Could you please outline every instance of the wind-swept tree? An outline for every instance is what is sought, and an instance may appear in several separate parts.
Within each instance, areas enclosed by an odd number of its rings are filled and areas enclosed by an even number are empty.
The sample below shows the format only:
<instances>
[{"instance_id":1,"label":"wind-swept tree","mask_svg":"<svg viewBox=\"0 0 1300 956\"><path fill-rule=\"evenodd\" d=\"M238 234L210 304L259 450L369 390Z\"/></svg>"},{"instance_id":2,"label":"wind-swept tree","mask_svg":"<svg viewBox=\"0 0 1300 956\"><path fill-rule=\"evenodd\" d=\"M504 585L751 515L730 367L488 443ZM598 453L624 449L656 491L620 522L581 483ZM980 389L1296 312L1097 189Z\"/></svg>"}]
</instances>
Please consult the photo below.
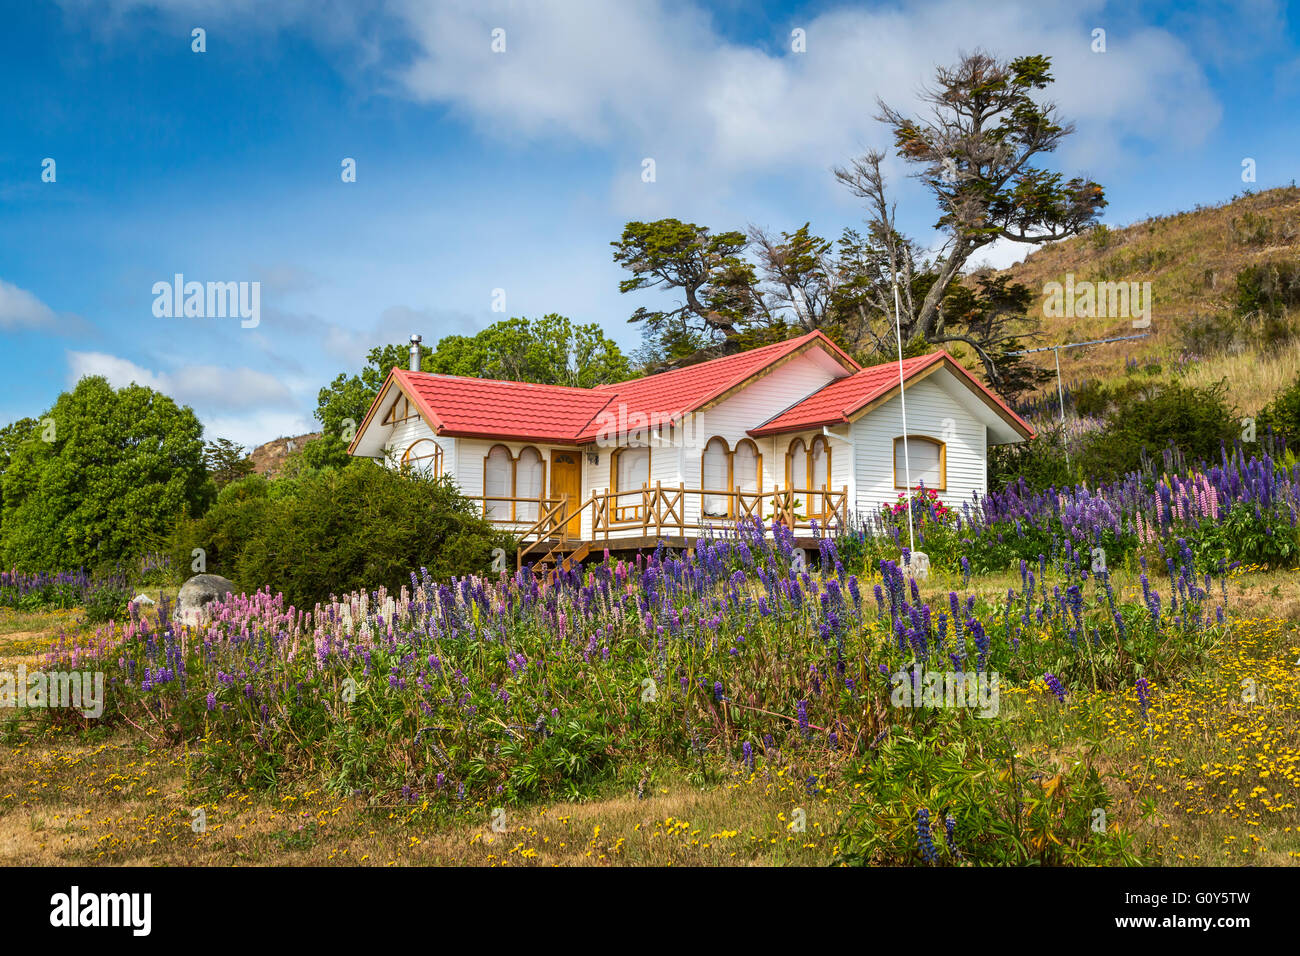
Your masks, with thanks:
<instances>
[{"instance_id":1,"label":"wind-swept tree","mask_svg":"<svg viewBox=\"0 0 1300 956\"><path fill-rule=\"evenodd\" d=\"M615 247L614 260L632 274L618 285L621 293L652 289L674 290L683 297L668 308L652 309L639 305L629 321L645 323L648 342L669 364L682 364L747 348L746 333L751 319L761 307L755 291L757 280L753 264L742 256L748 242L745 233L734 231L713 234L708 228L670 218L652 222L628 222L620 239L610 244Z\"/></svg>"},{"instance_id":2,"label":"wind-swept tree","mask_svg":"<svg viewBox=\"0 0 1300 956\"><path fill-rule=\"evenodd\" d=\"M1007 339L990 320L1005 315L1006 289L991 289L980 309L981 321L961 321L963 300L949 297L972 256L999 239L1035 246L1076 235L1091 227L1106 203L1101 185L1081 176L1062 182L1062 176L1033 165L1036 158L1053 151L1074 129L1050 102L1040 102L1032 95L1053 83L1048 56L1034 55L1003 62L981 51L963 56L957 66L937 70L937 86L924 92L923 99L934 108L930 119L912 119L880 100L878 119L892 129L897 154L909 164L937 201L941 214L936 226L947 238L937 255L928 262L920 261L915 246L897 231L894 206L887 197L883 170L884 152L872 151L835 170L836 177L869 206L870 239L883 250L890 275L898 277L899 306L897 317L904 342L919 338L931 344L964 343L979 356L993 385L1003 386ZM867 283L857 307L865 323L871 313L895 318L892 284ZM917 287L916 278L930 272L934 279Z\"/></svg>"}]
</instances>

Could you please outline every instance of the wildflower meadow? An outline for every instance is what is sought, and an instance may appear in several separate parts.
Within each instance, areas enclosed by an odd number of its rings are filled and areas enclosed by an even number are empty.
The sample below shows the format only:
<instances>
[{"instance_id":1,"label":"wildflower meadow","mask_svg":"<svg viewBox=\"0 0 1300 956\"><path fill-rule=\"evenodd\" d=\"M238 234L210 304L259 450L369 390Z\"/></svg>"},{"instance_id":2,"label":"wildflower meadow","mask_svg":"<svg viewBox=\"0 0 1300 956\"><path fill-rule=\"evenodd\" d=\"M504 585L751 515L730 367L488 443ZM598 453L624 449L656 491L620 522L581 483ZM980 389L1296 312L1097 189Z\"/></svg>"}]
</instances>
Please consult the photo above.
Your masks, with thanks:
<instances>
[{"instance_id":1,"label":"wildflower meadow","mask_svg":"<svg viewBox=\"0 0 1300 956\"><path fill-rule=\"evenodd\" d=\"M918 865L1149 863L1179 859L1179 845L1150 822L1162 808L1132 792L1133 782L1160 765L1183 773L1187 813L1218 814L1220 826L1249 814L1249 799L1220 805L1215 798L1269 795L1252 849L1294 857L1300 846L1294 792L1300 768L1293 679L1278 676L1280 655L1296 656L1294 630L1241 612L1241 582L1269 571L1250 557L1285 568L1296 539L1297 471L1238 454L1206 471L1028 497L1010 490L960 510L923 491L912 516L934 563L928 578L907 575L907 549L892 550L907 509L891 507L853 531L826 533L810 559L785 527L742 522L683 552L664 547L629 559L606 554L544 578L524 571L437 581L419 568L399 591L356 592L304 609L267 590L227 598L196 628L175 622L166 594L153 609L130 603L116 621L63 634L44 656L42 666L106 672L109 704L101 722L61 709L43 713L48 733L93 737L119 727L178 753L191 805L218 813L224 795L315 793L380 809L406 827L477 828L471 842L488 862L529 861L527 835L545 831L508 823L556 803L593 801L626 791L639 802L680 784L760 795L750 814L771 814L772 833L749 832L740 857L770 852L771 841L822 862ZM592 861L616 861L644 831L639 824L617 842L591 841ZM728 842L657 823L658 841L690 836L694 851ZM1261 527L1259 546L1222 531L1232 521ZM1187 732L1227 720L1212 747ZM1250 757L1259 733L1269 741L1268 762ZM506 835L519 832L515 855L504 854ZM1194 773L1186 746L1204 758Z\"/></svg>"}]
</instances>

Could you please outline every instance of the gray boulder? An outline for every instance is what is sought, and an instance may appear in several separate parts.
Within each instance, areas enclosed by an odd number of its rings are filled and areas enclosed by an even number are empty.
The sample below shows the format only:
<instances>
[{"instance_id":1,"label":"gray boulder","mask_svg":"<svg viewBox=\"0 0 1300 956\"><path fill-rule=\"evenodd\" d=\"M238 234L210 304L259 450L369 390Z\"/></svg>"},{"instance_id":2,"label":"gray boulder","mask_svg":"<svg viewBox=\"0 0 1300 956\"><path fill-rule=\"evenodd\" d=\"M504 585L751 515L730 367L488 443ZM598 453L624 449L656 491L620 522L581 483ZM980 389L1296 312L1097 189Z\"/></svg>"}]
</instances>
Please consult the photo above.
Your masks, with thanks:
<instances>
[{"instance_id":1,"label":"gray boulder","mask_svg":"<svg viewBox=\"0 0 1300 956\"><path fill-rule=\"evenodd\" d=\"M219 575L205 573L193 576L182 585L177 597L176 618L183 624L200 624L205 616L205 606L213 601L225 598L235 590L233 582Z\"/></svg>"}]
</instances>

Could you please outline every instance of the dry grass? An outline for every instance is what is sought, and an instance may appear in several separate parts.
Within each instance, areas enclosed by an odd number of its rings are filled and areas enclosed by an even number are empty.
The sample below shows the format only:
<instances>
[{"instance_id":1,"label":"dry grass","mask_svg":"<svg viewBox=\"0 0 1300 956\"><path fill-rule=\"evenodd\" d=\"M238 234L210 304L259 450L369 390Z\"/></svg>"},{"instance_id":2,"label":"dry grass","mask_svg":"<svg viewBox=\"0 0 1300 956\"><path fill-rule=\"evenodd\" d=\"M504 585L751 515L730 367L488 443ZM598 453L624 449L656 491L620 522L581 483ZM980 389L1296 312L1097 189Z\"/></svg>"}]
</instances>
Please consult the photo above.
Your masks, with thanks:
<instances>
[{"instance_id":1,"label":"dry grass","mask_svg":"<svg viewBox=\"0 0 1300 956\"><path fill-rule=\"evenodd\" d=\"M1300 380L1300 348L1293 347L1209 357L1199 362L1191 364L1179 375L1184 384L1202 388L1224 381L1226 398L1229 404L1245 414L1256 412L1271 401L1279 392Z\"/></svg>"},{"instance_id":2,"label":"dry grass","mask_svg":"<svg viewBox=\"0 0 1300 956\"><path fill-rule=\"evenodd\" d=\"M1030 314L1043 317L1044 285L1050 281L1064 282L1067 272L1078 281L1150 281L1153 301L1151 329L1134 330L1129 319L1093 318L1042 318L1042 345L1150 332L1148 339L1075 350L1062 354L1062 374L1067 382L1089 379L1109 380L1123 373L1126 358L1167 362L1182 351L1178 323L1190 317L1222 314L1232 309L1236 276L1246 265L1300 255L1300 188L1282 187L1239 198L1227 204L1156 217L1121 228L1110 227L1106 240L1087 235L1043 247L1003 273L1035 290L1037 297ZM1239 407L1252 412L1275 394L1275 385L1295 382L1295 373L1285 378L1286 368L1295 368L1295 348L1290 356L1277 362L1266 383L1251 384L1248 376L1228 376L1239 383ZM1224 360L1234 373L1250 369L1253 355ZM1052 368L1051 352L1035 358L1045 368ZM1215 359L1205 376L1214 376Z\"/></svg>"},{"instance_id":3,"label":"dry grass","mask_svg":"<svg viewBox=\"0 0 1300 956\"><path fill-rule=\"evenodd\" d=\"M306 785L276 792L252 790L202 796L187 784L185 748L145 747L127 726L94 740L39 736L31 720L9 724L0 754L0 865L478 865L579 866L834 865L835 832L852 799L852 786L828 779L813 787L786 771L728 776L704 787L685 771L664 771L649 780L641 799L625 790L578 802L506 810L504 818L482 803L449 816L424 806L377 807ZM1110 819L1162 850L1164 864L1239 863L1293 866L1300 857L1300 812L1295 808L1300 769L1300 575L1246 570L1230 589L1229 609L1252 619L1216 651L1212 663L1178 687L1160 688L1149 729L1141 720L1133 690L1070 699L1066 721L1040 719L1036 708L1057 706L1038 693L1006 709L1008 727L1032 752L1075 760L1087 750L1104 771L1116 802ZM0 640L4 655L38 653L53 637L60 615L44 615L44 630L28 615ZM977 576L972 588L994 597L1019 584L1018 574ZM1246 678L1265 688L1265 706L1242 708L1239 697ZM924 588L936 597L961 583L938 574ZM1117 571L1116 588L1131 593L1138 585ZM195 832L195 811L202 809L206 826ZM795 830L796 809L803 810L804 830Z\"/></svg>"}]
</instances>

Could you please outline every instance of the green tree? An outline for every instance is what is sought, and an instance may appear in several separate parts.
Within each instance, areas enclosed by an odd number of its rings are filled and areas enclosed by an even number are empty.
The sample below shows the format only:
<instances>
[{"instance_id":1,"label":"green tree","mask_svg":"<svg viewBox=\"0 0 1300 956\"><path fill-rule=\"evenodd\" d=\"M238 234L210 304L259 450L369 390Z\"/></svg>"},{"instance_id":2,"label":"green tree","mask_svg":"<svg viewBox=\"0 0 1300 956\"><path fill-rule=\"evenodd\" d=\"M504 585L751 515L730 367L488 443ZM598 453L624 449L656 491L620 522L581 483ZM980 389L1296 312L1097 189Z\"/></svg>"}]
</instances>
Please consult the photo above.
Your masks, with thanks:
<instances>
[{"instance_id":1,"label":"green tree","mask_svg":"<svg viewBox=\"0 0 1300 956\"><path fill-rule=\"evenodd\" d=\"M205 466L215 486L219 489L234 481L251 474L253 470L253 463L246 453L244 447L228 439L220 438L206 443L204 453Z\"/></svg>"},{"instance_id":2,"label":"green tree","mask_svg":"<svg viewBox=\"0 0 1300 956\"><path fill-rule=\"evenodd\" d=\"M736 231L714 234L706 227L671 218L650 222L628 222L619 241L612 242L614 261L632 274L618 285L622 293L651 289L678 291L684 299L673 308L655 309L639 306L628 321L646 323L647 337L668 363L684 364L716 355L734 353L747 347L746 332L763 305L756 289L758 278L753 264L742 256L749 241L744 233Z\"/></svg>"},{"instance_id":3,"label":"green tree","mask_svg":"<svg viewBox=\"0 0 1300 956\"><path fill-rule=\"evenodd\" d=\"M434 349L422 352L421 371L434 373L584 387L624 380L631 374L627 359L616 344L604 336L598 324L575 325L566 317L550 313L537 320L517 318L497 322L473 336L448 336L440 340ZM322 425L322 437L304 446L303 464L312 468L346 465L350 460L346 449L392 367L407 367L410 346L395 344L370 349L365 367L356 375L341 374L319 392L316 416Z\"/></svg>"},{"instance_id":4,"label":"green tree","mask_svg":"<svg viewBox=\"0 0 1300 956\"><path fill-rule=\"evenodd\" d=\"M37 422L30 418L24 418L0 428L0 521L3 514L3 475L8 468L14 453L20 445L32 438L38 426Z\"/></svg>"},{"instance_id":5,"label":"green tree","mask_svg":"<svg viewBox=\"0 0 1300 956\"><path fill-rule=\"evenodd\" d=\"M101 376L83 378L73 390L61 394L33 436L15 446L3 477L3 521L0 547L6 564L29 570L49 570L114 562L139 553L162 537L178 517L202 509L207 485L203 457L202 427L192 410L149 388L133 384L116 390Z\"/></svg>"},{"instance_id":6,"label":"green tree","mask_svg":"<svg viewBox=\"0 0 1300 956\"><path fill-rule=\"evenodd\" d=\"M834 171L837 178L868 205L871 241L883 250L888 277L897 276L901 303L896 311L891 281L865 288L871 311L894 324L895 312L905 342L919 337L932 344L962 342L976 351L993 385L1003 385L998 346L976 328L957 322L945 307L970 258L995 241L1004 240L1035 246L1076 235L1090 229L1106 203L1101 185L1079 176L1063 182L1061 175L1034 166L1035 158L1055 150L1074 127L1060 120L1054 105L1037 101L1033 94L1051 85L1050 58L1036 54L1004 62L978 51L963 57L955 67L936 70L937 85L922 95L933 111L926 119L912 119L879 100L878 119L892 130L898 156L915 168L915 175L933 195L941 212L936 226L946 237L941 252L922 262L915 245L898 232L882 169L885 153L873 150ZM912 279L925 271L934 274L923 295L917 293Z\"/></svg>"},{"instance_id":7,"label":"green tree","mask_svg":"<svg viewBox=\"0 0 1300 956\"><path fill-rule=\"evenodd\" d=\"M616 344L606 338L598 324L575 325L566 317L552 313L535 320L519 318L497 322L473 336L451 336L441 339L421 367L427 371L443 374L581 387L589 387L623 380L630 376L629 364Z\"/></svg>"}]
</instances>

